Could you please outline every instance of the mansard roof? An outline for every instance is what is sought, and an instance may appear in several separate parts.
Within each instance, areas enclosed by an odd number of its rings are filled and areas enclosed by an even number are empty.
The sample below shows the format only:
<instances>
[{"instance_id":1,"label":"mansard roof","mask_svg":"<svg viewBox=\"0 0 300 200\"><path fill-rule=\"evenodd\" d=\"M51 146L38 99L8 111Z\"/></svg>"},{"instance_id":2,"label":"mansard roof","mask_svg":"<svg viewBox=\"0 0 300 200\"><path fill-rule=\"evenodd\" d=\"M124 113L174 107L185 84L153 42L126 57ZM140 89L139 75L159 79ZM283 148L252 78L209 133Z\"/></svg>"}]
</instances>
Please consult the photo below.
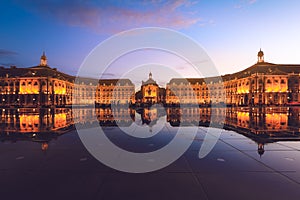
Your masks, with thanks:
<instances>
[{"instance_id":1,"label":"mansard roof","mask_svg":"<svg viewBox=\"0 0 300 200\"><path fill-rule=\"evenodd\" d=\"M155 81L151 78L148 79L148 80L144 82L143 80L142 82L142 86L151 84L155 85L159 85L155 82L157 81Z\"/></svg>"},{"instance_id":2,"label":"mansard roof","mask_svg":"<svg viewBox=\"0 0 300 200\"><path fill-rule=\"evenodd\" d=\"M221 77L223 81L226 81L231 80L237 78L237 79L242 78L248 77L255 73L270 75L287 75L291 73L300 74L300 65L282 64L276 64L265 62L261 62L263 63L257 63L246 69L235 73L231 74L222 75ZM219 82L221 78L217 77L210 77L206 78L174 78L170 80L169 84L173 84L173 83L178 85L182 83L183 84L198 84L196 83L201 84L204 82Z\"/></svg>"},{"instance_id":3,"label":"mansard roof","mask_svg":"<svg viewBox=\"0 0 300 200\"><path fill-rule=\"evenodd\" d=\"M256 73L270 75L286 75L290 73L300 73L300 65L282 64L276 64L265 62L261 62L263 63L257 63L249 67L244 70L231 74L229 74L222 76L223 80L228 80L238 78L244 78Z\"/></svg>"},{"instance_id":4,"label":"mansard roof","mask_svg":"<svg viewBox=\"0 0 300 200\"><path fill-rule=\"evenodd\" d=\"M76 82L76 83L92 85L103 84L109 85L111 84L115 85L120 82L120 85L133 85L133 83L128 79L104 79L100 80L92 78L82 77L77 77L69 75L59 71L58 72L56 68L52 68L48 66L35 66L27 68L18 68L14 66L10 67L11 68L0 67L0 77L7 77L14 78L29 77L27 78L34 77L48 77L55 78L68 81L71 82Z\"/></svg>"},{"instance_id":5,"label":"mansard roof","mask_svg":"<svg viewBox=\"0 0 300 200\"><path fill-rule=\"evenodd\" d=\"M132 81L129 79L101 79L100 81L99 79L99 84L102 85L117 85L118 83L123 86L124 85L133 85Z\"/></svg>"},{"instance_id":6,"label":"mansard roof","mask_svg":"<svg viewBox=\"0 0 300 200\"><path fill-rule=\"evenodd\" d=\"M72 81L76 78L73 76L69 75L62 72L57 71L57 69L55 68L46 67L42 66L36 66L28 68L18 68L14 66L13 66L9 68L0 67L0 77L16 77L14 78L23 77L51 77L60 79L65 80Z\"/></svg>"},{"instance_id":7,"label":"mansard roof","mask_svg":"<svg viewBox=\"0 0 300 200\"><path fill-rule=\"evenodd\" d=\"M174 78L170 80L169 84L177 84L175 85L184 84L193 84L193 85L198 83L198 84L214 82L218 82L221 81L220 77L209 77L207 78Z\"/></svg>"}]
</instances>

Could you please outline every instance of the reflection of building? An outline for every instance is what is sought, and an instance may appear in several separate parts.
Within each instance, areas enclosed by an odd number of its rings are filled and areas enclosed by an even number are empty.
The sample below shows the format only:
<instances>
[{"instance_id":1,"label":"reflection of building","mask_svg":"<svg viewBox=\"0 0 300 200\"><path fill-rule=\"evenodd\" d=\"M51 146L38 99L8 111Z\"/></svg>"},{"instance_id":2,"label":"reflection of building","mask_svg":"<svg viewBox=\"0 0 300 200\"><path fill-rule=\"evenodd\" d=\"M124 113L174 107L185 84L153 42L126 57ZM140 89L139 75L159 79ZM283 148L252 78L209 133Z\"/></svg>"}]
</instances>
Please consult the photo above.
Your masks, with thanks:
<instances>
[{"instance_id":1,"label":"reflection of building","mask_svg":"<svg viewBox=\"0 0 300 200\"><path fill-rule=\"evenodd\" d=\"M135 112L133 109L127 108L113 108L115 109L108 108L104 108L102 109L98 109L94 110L96 111L97 118L100 123L101 126L111 126L126 127L131 125L135 119Z\"/></svg>"},{"instance_id":2,"label":"reflection of building","mask_svg":"<svg viewBox=\"0 0 300 200\"><path fill-rule=\"evenodd\" d=\"M264 148L264 144L262 143L258 143L258 150L257 151L260 156L261 157L264 153L265 152Z\"/></svg>"},{"instance_id":3,"label":"reflection of building","mask_svg":"<svg viewBox=\"0 0 300 200\"><path fill-rule=\"evenodd\" d=\"M213 122L214 124L218 124L222 125L223 124L223 120L222 116L226 115L225 114L225 109L218 108L218 109L205 108L193 107L187 107L183 108L171 107L172 108L167 108L167 121L173 126L199 126L197 125L204 126L208 126L211 122L212 118L212 114L214 115Z\"/></svg>"},{"instance_id":4,"label":"reflection of building","mask_svg":"<svg viewBox=\"0 0 300 200\"><path fill-rule=\"evenodd\" d=\"M167 115L166 121L172 126L214 126L219 127L225 123L224 127L242 133L258 142L263 144L272 141L281 140L282 136L285 139L294 139L299 140L300 128L300 122L299 107L243 107L217 108L190 106L184 108L174 107L165 108L153 105L154 106L136 110L124 107L102 108L57 108L53 109L47 108L38 109L36 108L0 109L0 141L11 140L9 141L25 140L41 142L44 150L48 148L48 141L69 130L74 128L74 122L86 128L90 126L107 126L130 127L135 120L139 121L140 117L136 117L136 112L141 115L142 124L147 124L150 128L157 123L162 116ZM263 145L258 145L258 153L264 153Z\"/></svg>"},{"instance_id":5,"label":"reflection of building","mask_svg":"<svg viewBox=\"0 0 300 200\"><path fill-rule=\"evenodd\" d=\"M228 119L228 125L236 127L242 129L248 129L257 134L262 134L274 132L287 131L294 131L289 129L288 123L289 117L289 112L287 108L261 108L263 109L257 108L250 108L250 110L244 110L228 109L226 114Z\"/></svg>"},{"instance_id":6,"label":"reflection of building","mask_svg":"<svg viewBox=\"0 0 300 200\"><path fill-rule=\"evenodd\" d=\"M264 62L264 53L260 50L258 53L258 62L254 65L242 71L232 74L222 76L223 82L215 78L195 79L173 79L167 84L166 91L166 104L172 104L185 103L192 104L196 103L200 104L215 103L225 103L229 105L261 105L265 104L270 105L284 105L290 103L300 103L300 75L300 65L280 65Z\"/></svg>"},{"instance_id":7,"label":"reflection of building","mask_svg":"<svg viewBox=\"0 0 300 200\"><path fill-rule=\"evenodd\" d=\"M71 110L69 109L65 109L61 108L57 109L46 109L24 108L18 109L0 109L0 115L1 119L0 123L2 131L7 132L31 133L38 133L43 132L56 131L61 129L66 128L73 124Z\"/></svg>"},{"instance_id":8,"label":"reflection of building","mask_svg":"<svg viewBox=\"0 0 300 200\"><path fill-rule=\"evenodd\" d=\"M146 123L144 124L150 125L155 124L159 117L158 109L154 107L150 107L152 108L144 108L141 115L143 124Z\"/></svg>"},{"instance_id":9,"label":"reflection of building","mask_svg":"<svg viewBox=\"0 0 300 200\"><path fill-rule=\"evenodd\" d=\"M298 133L300 129L298 125L299 123L299 108L295 107L291 108L284 107L256 108L204 108L190 107L182 108L172 107L167 109L167 120L171 125L176 126L184 126L195 125L206 126L211 123L216 124L223 124L223 116L225 116L225 127L232 128L238 131L241 130L249 131L257 135L264 134L270 135L274 134L276 135L294 133Z\"/></svg>"},{"instance_id":10,"label":"reflection of building","mask_svg":"<svg viewBox=\"0 0 300 200\"><path fill-rule=\"evenodd\" d=\"M104 125L107 124L112 124L120 126L129 126L135 119L135 111L129 108L124 108L122 107L113 109L109 108L76 108L72 109L68 108L57 108L53 109L47 108L42 108L40 109L36 108L0 109L0 127L2 133L23 133L21 134L34 133L39 134L44 133L59 132L67 130L72 128L75 122L77 123L88 124L99 123Z\"/></svg>"},{"instance_id":11,"label":"reflection of building","mask_svg":"<svg viewBox=\"0 0 300 200\"><path fill-rule=\"evenodd\" d=\"M255 141L258 145L257 152L261 157L264 153L264 145L271 142L285 140L293 140L300 141L300 133L299 122L300 118L299 111L300 108L294 107L289 108L285 107L255 108L256 107L238 108L210 108L204 107L200 108L184 107L186 108L170 107L167 110L167 120L171 126L210 126L214 127L214 125L222 124L223 115L225 117L224 128L236 131L236 132L241 133Z\"/></svg>"},{"instance_id":12,"label":"reflection of building","mask_svg":"<svg viewBox=\"0 0 300 200\"><path fill-rule=\"evenodd\" d=\"M70 109L61 108L55 109L46 109L24 108L18 109L0 109L0 128L1 126L0 139L2 141L10 141L14 142L19 141L30 141L34 142L41 143L41 149L45 152L48 148L48 144L51 140L55 139L60 135L72 128L73 123Z\"/></svg>"}]
</instances>

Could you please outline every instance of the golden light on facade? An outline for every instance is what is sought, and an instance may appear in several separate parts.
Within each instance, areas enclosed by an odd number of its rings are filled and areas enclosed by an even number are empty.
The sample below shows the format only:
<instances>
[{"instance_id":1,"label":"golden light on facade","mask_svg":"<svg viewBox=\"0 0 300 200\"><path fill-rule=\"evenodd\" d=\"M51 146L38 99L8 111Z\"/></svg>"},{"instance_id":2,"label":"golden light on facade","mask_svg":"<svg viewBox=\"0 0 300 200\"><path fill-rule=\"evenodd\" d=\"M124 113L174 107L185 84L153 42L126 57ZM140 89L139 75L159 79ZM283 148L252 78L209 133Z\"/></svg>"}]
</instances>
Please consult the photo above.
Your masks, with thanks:
<instances>
[{"instance_id":1,"label":"golden light on facade","mask_svg":"<svg viewBox=\"0 0 300 200\"><path fill-rule=\"evenodd\" d=\"M58 113L60 114L55 114L54 119L54 124L55 128L64 127L67 125L67 117L66 113Z\"/></svg>"},{"instance_id":2,"label":"golden light on facade","mask_svg":"<svg viewBox=\"0 0 300 200\"><path fill-rule=\"evenodd\" d=\"M258 63L234 75L228 74L224 80L224 92L220 82L208 81L207 83L200 78L187 79L183 78L185 82L180 80L180 78L174 78L166 85L166 89L159 87L152 77L150 72L149 78L146 82L142 82L139 100L137 97L138 103L157 103L161 102L169 104L198 104L225 103L229 105L260 105L264 104L273 105L285 105L288 103L300 103L300 80L297 72L294 73L288 72L295 69L287 66L272 64L264 62L258 62ZM47 57L43 53L39 66L19 69L26 72L24 76L16 77L12 75L8 75L0 77L0 104L7 106L25 106L32 107L39 106L92 104L106 105L113 104L135 104L136 99L135 86L130 80L120 79L107 79L94 82L88 79L75 84L74 77L61 73L54 68L50 68L47 64ZM263 54L261 51L258 56L260 61ZM222 97L226 95L226 99L222 102ZM43 71L47 71L45 76ZM79 93L75 99L75 94ZM294 85L289 83L296 83Z\"/></svg>"},{"instance_id":3,"label":"golden light on facade","mask_svg":"<svg viewBox=\"0 0 300 200\"><path fill-rule=\"evenodd\" d=\"M276 113L273 112L271 115L270 113L266 114L266 125L268 129L277 130L287 129L288 123L288 114Z\"/></svg>"},{"instance_id":4,"label":"golden light on facade","mask_svg":"<svg viewBox=\"0 0 300 200\"><path fill-rule=\"evenodd\" d=\"M21 86L20 89L20 94L39 94L39 87L37 86L27 85L29 86Z\"/></svg>"},{"instance_id":5,"label":"golden light on facade","mask_svg":"<svg viewBox=\"0 0 300 200\"><path fill-rule=\"evenodd\" d=\"M63 95L66 94L66 88L60 87L54 87L54 92L55 94L59 94Z\"/></svg>"},{"instance_id":6,"label":"golden light on facade","mask_svg":"<svg viewBox=\"0 0 300 200\"><path fill-rule=\"evenodd\" d=\"M20 118L20 130L21 132L25 132L29 130L36 131L40 130L39 129L39 115L21 115Z\"/></svg>"}]
</instances>

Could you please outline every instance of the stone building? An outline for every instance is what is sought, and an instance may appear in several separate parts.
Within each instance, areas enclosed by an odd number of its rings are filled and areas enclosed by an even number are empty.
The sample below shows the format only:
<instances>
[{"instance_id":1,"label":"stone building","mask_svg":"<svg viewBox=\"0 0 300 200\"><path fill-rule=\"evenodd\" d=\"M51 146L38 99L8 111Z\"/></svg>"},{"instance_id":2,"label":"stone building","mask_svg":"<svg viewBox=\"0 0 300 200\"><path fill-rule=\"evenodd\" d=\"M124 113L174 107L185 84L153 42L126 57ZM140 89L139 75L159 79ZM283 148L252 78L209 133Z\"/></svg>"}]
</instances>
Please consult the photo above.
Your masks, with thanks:
<instances>
[{"instance_id":1,"label":"stone building","mask_svg":"<svg viewBox=\"0 0 300 200\"><path fill-rule=\"evenodd\" d=\"M113 104L118 105L126 105L130 104L130 105L135 103L135 87L131 80L127 79L101 79L103 80L99 80L96 91L96 104L99 105L109 105Z\"/></svg>"},{"instance_id":2,"label":"stone building","mask_svg":"<svg viewBox=\"0 0 300 200\"><path fill-rule=\"evenodd\" d=\"M209 104L216 104L225 103L228 105L244 106L269 105L277 105L300 104L300 87L299 83L300 73L300 65L275 64L266 62L264 60L264 53L260 50L258 53L258 62L252 66L242 71L235 73L222 76L222 81L216 77L204 78L173 79L166 85L166 102L168 105L179 104L193 104L197 103L202 105Z\"/></svg>"},{"instance_id":3,"label":"stone building","mask_svg":"<svg viewBox=\"0 0 300 200\"><path fill-rule=\"evenodd\" d=\"M74 77L58 71L54 68L49 67L47 63L47 58L43 52L39 65L27 68L18 68L14 66L8 68L0 67L0 90L1 106L39 106L62 105L70 105L72 102L72 92L74 85Z\"/></svg>"},{"instance_id":4,"label":"stone building","mask_svg":"<svg viewBox=\"0 0 300 200\"><path fill-rule=\"evenodd\" d=\"M65 106L78 105L82 106L91 105L100 105L105 106L113 104L120 105L137 104L151 105L157 103L162 103L168 105L191 104L207 105L216 104L225 104L231 106L283 105L300 105L300 65L280 64L276 64L265 62L263 51L260 50L257 55L258 62L246 69L235 73L221 76L221 78L216 77L200 78L172 78L166 86L166 89L160 87L152 77L151 71L148 80L142 83L141 90L135 94L135 85L128 79L110 79L98 80L90 78L78 77L72 76L59 71L55 68L52 68L48 65L45 53L41 56L39 65L27 68L19 68L12 66L9 68L0 67L0 107L38 107Z\"/></svg>"},{"instance_id":5,"label":"stone building","mask_svg":"<svg viewBox=\"0 0 300 200\"><path fill-rule=\"evenodd\" d=\"M152 104L159 103L163 102L165 98L164 89L159 87L157 83L153 80L151 71L149 74L149 77L147 81L142 81L141 90L137 98L139 98L136 100L140 103L152 105Z\"/></svg>"},{"instance_id":6,"label":"stone building","mask_svg":"<svg viewBox=\"0 0 300 200\"><path fill-rule=\"evenodd\" d=\"M119 104L130 103L134 103L134 86L130 80L98 80L90 78L78 77L72 76L59 71L55 68L52 68L48 65L46 56L44 52L41 57L39 65L27 68L18 68L14 66L8 68L0 67L0 107L38 107L61 106L65 106L78 105L82 106L98 104L121 103Z\"/></svg>"}]
</instances>

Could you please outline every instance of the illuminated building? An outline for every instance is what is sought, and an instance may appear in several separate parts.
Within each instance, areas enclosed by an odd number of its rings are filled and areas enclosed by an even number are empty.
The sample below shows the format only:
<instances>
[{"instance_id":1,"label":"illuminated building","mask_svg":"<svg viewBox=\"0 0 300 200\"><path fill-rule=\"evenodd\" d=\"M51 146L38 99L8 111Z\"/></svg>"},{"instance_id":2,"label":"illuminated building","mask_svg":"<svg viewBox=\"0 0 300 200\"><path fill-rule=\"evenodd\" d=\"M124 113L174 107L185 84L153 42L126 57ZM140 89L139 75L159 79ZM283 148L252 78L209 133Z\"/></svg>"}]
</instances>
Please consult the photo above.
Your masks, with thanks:
<instances>
[{"instance_id":1,"label":"illuminated building","mask_svg":"<svg viewBox=\"0 0 300 200\"><path fill-rule=\"evenodd\" d=\"M149 76L149 77L147 81L142 81L141 90L137 93L139 93L136 98L137 100L137 102L150 105L152 104L159 103L164 103L165 99L165 90L164 88L160 88L156 82L152 77L152 73L150 71Z\"/></svg>"},{"instance_id":2,"label":"illuminated building","mask_svg":"<svg viewBox=\"0 0 300 200\"><path fill-rule=\"evenodd\" d=\"M26 68L18 68L14 66L8 68L0 67L0 87L1 105L4 106L30 107L49 106L63 106L72 104L72 94L74 86L74 77L58 71L54 68L49 67L47 63L47 58L44 52L40 60L40 64L37 66Z\"/></svg>"},{"instance_id":3,"label":"illuminated building","mask_svg":"<svg viewBox=\"0 0 300 200\"><path fill-rule=\"evenodd\" d=\"M90 78L76 77L60 72L56 68L52 68L48 65L46 56L44 52L40 60L40 64L37 66L26 68L18 68L14 66L8 68L0 67L0 103L1 107L39 107L60 106L83 105L94 105L95 101L100 104L107 104L114 102L122 104L125 103L134 103L134 93L135 89L130 80L103 80L98 83L98 80L92 79ZM114 94L111 93L115 90Z\"/></svg>"},{"instance_id":4,"label":"illuminated building","mask_svg":"<svg viewBox=\"0 0 300 200\"><path fill-rule=\"evenodd\" d=\"M201 78L186 78L188 79L181 78L172 79L167 85L166 90L166 103L171 105L174 104L210 104L211 102L218 103L224 103L224 99L225 101L223 86L221 81L215 78L209 78L205 79Z\"/></svg>"},{"instance_id":5,"label":"illuminated building","mask_svg":"<svg viewBox=\"0 0 300 200\"><path fill-rule=\"evenodd\" d=\"M150 71L148 80L144 82L143 80L142 83L141 89L142 95L142 103L146 103L151 104L159 102L159 88L158 84L154 81L152 77L152 73Z\"/></svg>"},{"instance_id":6,"label":"illuminated building","mask_svg":"<svg viewBox=\"0 0 300 200\"><path fill-rule=\"evenodd\" d=\"M126 105L135 103L135 87L131 80L127 79L101 79L103 80L99 80L99 84L97 86L96 92L96 96L95 100L97 105L108 105L113 104L118 105L122 104Z\"/></svg>"},{"instance_id":7,"label":"illuminated building","mask_svg":"<svg viewBox=\"0 0 300 200\"><path fill-rule=\"evenodd\" d=\"M27 68L19 68L12 66L9 68L0 67L0 107L49 107L53 106L58 107L75 105L86 106L108 106L112 104L117 105L132 105L136 104L151 105L157 103L162 103L168 105L191 104L199 105L224 104L231 106L285 105L300 104L300 65L290 65L274 64L265 62L263 51L260 50L257 55L258 59L257 63L250 67L239 72L221 76L222 80L217 77L199 78L173 78L167 84L165 89L159 87L152 77L151 71L148 80L142 83L141 90L136 93L134 84L128 79L110 79L98 80L90 78L76 77L60 72L56 68L52 68L48 65L45 53L41 56L39 65Z\"/></svg>"},{"instance_id":8,"label":"illuminated building","mask_svg":"<svg viewBox=\"0 0 300 200\"><path fill-rule=\"evenodd\" d=\"M193 104L197 103L201 105L226 103L228 105L242 106L273 105L300 104L300 83L300 65L281 65L264 62L264 53L260 50L258 53L258 62L252 66L242 71L233 74L229 74L222 76L223 82L214 77L202 79L201 78L189 79L173 79L167 84L166 91L166 102L168 105L179 104Z\"/></svg>"}]
</instances>

